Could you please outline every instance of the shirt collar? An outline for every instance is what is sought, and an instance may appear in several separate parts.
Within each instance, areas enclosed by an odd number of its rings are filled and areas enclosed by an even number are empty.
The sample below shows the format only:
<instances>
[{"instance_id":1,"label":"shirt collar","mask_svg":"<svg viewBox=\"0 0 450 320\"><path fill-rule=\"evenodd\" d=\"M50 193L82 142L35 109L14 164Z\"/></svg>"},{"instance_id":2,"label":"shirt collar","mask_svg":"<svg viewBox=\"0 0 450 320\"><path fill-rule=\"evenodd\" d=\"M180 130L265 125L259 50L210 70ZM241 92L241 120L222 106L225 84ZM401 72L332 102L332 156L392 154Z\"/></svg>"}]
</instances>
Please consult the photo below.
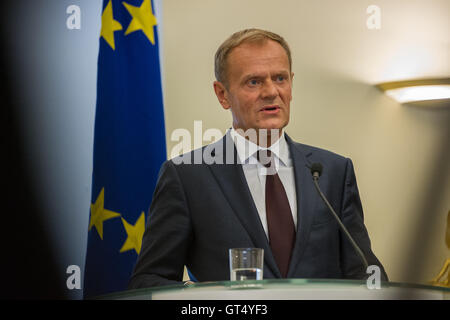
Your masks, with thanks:
<instances>
[{"instance_id":1,"label":"shirt collar","mask_svg":"<svg viewBox=\"0 0 450 320\"><path fill-rule=\"evenodd\" d=\"M240 163L245 164L249 163L251 164L255 164L258 162L256 158L256 152L260 150L269 150L279 159L281 164L285 166L290 166L290 158L289 149L285 137L284 131L279 139L268 148L264 148L250 141L241 135L233 128L230 129L230 134L235 144L240 161Z\"/></svg>"}]
</instances>

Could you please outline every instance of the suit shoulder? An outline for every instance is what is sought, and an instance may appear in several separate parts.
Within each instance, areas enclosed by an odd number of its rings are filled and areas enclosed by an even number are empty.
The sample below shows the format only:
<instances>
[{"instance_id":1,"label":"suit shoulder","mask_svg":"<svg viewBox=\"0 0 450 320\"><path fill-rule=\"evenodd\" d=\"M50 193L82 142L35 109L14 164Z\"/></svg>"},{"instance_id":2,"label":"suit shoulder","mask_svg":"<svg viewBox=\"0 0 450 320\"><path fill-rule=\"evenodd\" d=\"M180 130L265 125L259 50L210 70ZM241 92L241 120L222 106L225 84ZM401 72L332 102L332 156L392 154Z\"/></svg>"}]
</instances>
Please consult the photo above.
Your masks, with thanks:
<instances>
[{"instance_id":1,"label":"suit shoulder","mask_svg":"<svg viewBox=\"0 0 450 320\"><path fill-rule=\"evenodd\" d=\"M312 156L317 157L324 158L336 161L348 161L348 157L343 156L332 151L317 147L293 141L293 144L303 152L306 157L308 157Z\"/></svg>"},{"instance_id":2,"label":"suit shoulder","mask_svg":"<svg viewBox=\"0 0 450 320\"><path fill-rule=\"evenodd\" d=\"M232 148L234 148L234 144L233 140L225 139L225 135L224 137L214 142L184 153L180 155L175 156L168 160L172 164L179 165L179 167L184 167L185 164L187 167L191 167L192 164L203 165L212 163L214 158L217 156L219 157L224 154L225 143L231 143ZM229 148L229 145L226 146Z\"/></svg>"},{"instance_id":3,"label":"suit shoulder","mask_svg":"<svg viewBox=\"0 0 450 320\"><path fill-rule=\"evenodd\" d=\"M331 174L333 174L334 180L339 181L346 178L345 177L349 171L353 171L353 164L351 159L342 155L336 153L332 151L317 147L300 143L293 142L293 147L297 148L304 156L306 160L307 166L314 163L318 163L322 164L324 172L323 173L324 176Z\"/></svg>"}]
</instances>

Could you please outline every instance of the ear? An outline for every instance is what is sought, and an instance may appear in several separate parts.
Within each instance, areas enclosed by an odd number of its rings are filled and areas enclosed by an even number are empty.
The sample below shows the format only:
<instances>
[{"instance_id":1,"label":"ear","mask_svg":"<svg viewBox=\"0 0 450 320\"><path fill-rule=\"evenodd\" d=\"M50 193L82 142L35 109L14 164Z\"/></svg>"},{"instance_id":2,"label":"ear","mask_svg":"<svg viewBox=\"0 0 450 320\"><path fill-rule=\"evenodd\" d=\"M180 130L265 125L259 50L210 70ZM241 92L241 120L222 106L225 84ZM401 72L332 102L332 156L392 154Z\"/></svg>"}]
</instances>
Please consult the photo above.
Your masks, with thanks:
<instances>
[{"instance_id":1,"label":"ear","mask_svg":"<svg viewBox=\"0 0 450 320\"><path fill-rule=\"evenodd\" d=\"M227 95L227 90L223 83L222 83L218 81L214 81L213 86L214 86L214 90L219 102L222 106L225 109L229 109L231 106L228 100Z\"/></svg>"},{"instance_id":2,"label":"ear","mask_svg":"<svg viewBox=\"0 0 450 320\"><path fill-rule=\"evenodd\" d=\"M295 73L291 72L291 80L290 78L291 84L291 92L290 101L292 101L292 95L293 81L294 74Z\"/></svg>"}]
</instances>

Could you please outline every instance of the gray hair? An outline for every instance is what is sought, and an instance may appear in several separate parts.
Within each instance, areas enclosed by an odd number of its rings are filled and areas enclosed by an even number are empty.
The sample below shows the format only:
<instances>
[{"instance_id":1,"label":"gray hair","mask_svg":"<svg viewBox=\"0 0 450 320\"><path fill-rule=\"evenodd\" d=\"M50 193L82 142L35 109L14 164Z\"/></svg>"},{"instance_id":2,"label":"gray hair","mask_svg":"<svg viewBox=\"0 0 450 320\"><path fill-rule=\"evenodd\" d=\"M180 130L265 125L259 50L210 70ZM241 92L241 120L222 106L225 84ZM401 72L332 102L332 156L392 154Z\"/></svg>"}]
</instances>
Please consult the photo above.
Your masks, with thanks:
<instances>
[{"instance_id":1,"label":"gray hair","mask_svg":"<svg viewBox=\"0 0 450 320\"><path fill-rule=\"evenodd\" d=\"M264 42L268 40L272 40L279 43L285 49L289 62L290 72L292 68L292 62L290 49L286 41L280 36L272 32L254 28L237 31L222 43L216 52L215 57L215 74L216 80L226 85L227 85L227 58L232 49L245 42L255 43Z\"/></svg>"}]
</instances>

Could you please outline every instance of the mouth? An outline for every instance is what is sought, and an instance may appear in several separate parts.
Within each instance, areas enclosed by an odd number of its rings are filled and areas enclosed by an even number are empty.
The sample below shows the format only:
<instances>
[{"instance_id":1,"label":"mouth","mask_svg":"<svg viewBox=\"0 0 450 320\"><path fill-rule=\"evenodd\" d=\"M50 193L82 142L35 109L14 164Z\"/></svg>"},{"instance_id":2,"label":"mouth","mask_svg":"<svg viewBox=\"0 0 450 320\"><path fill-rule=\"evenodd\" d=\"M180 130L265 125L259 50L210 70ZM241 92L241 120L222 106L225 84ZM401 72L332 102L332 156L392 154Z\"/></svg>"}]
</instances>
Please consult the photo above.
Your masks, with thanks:
<instances>
[{"instance_id":1,"label":"mouth","mask_svg":"<svg viewBox=\"0 0 450 320\"><path fill-rule=\"evenodd\" d=\"M279 112L280 111L280 107L277 105L270 105L268 106L264 106L264 107L260 109L260 111L266 114L275 114Z\"/></svg>"}]
</instances>

